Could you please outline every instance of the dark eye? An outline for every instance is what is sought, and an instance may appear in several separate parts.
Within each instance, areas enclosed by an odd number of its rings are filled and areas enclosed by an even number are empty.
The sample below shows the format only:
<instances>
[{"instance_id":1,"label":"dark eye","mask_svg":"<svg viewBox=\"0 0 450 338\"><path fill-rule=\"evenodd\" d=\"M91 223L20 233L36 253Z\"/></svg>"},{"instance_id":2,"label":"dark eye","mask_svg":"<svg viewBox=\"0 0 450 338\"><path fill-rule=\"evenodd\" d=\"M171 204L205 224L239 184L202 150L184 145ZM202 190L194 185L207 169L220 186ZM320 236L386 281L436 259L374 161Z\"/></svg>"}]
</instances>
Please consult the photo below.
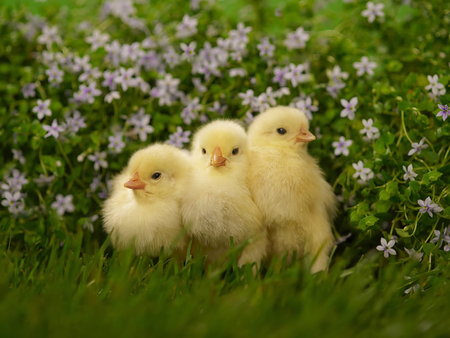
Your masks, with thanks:
<instances>
[{"instance_id":1,"label":"dark eye","mask_svg":"<svg viewBox=\"0 0 450 338\"><path fill-rule=\"evenodd\" d=\"M161 173L157 172L156 172L150 177L154 180L155 180L159 179L162 175Z\"/></svg>"},{"instance_id":2,"label":"dark eye","mask_svg":"<svg viewBox=\"0 0 450 338\"><path fill-rule=\"evenodd\" d=\"M232 154L235 155L237 155L239 152L239 148L236 148L232 150Z\"/></svg>"},{"instance_id":3,"label":"dark eye","mask_svg":"<svg viewBox=\"0 0 450 338\"><path fill-rule=\"evenodd\" d=\"M206 151L203 147L202 149L202 153L205 154L206 154Z\"/></svg>"},{"instance_id":4,"label":"dark eye","mask_svg":"<svg viewBox=\"0 0 450 338\"><path fill-rule=\"evenodd\" d=\"M287 132L286 129L282 128L278 128L277 130L277 134L278 133L281 135L287 134L285 133Z\"/></svg>"}]
</instances>

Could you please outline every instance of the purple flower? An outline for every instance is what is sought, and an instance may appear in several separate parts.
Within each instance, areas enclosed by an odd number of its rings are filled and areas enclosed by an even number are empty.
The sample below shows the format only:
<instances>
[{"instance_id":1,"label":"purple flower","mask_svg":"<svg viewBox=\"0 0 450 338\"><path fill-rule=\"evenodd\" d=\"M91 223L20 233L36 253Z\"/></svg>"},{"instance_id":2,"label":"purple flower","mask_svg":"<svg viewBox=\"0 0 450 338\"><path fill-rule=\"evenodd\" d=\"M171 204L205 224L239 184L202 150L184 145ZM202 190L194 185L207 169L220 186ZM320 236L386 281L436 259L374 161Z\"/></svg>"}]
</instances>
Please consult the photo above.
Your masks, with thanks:
<instances>
[{"instance_id":1,"label":"purple flower","mask_svg":"<svg viewBox=\"0 0 450 338\"><path fill-rule=\"evenodd\" d=\"M43 116L51 116L52 114L51 110L49 108L51 101L50 99L43 101L39 99L37 101L37 106L32 109L33 112L37 113L38 119L41 120L45 117Z\"/></svg>"},{"instance_id":2,"label":"purple flower","mask_svg":"<svg viewBox=\"0 0 450 338\"><path fill-rule=\"evenodd\" d=\"M368 176L371 172L371 170L370 168L366 168L365 169L364 164L362 161L358 161L358 163L353 163L352 165L356 172L353 176L355 178L361 178L364 182Z\"/></svg>"},{"instance_id":3,"label":"purple flower","mask_svg":"<svg viewBox=\"0 0 450 338\"><path fill-rule=\"evenodd\" d=\"M55 65L54 64L51 68L46 70L45 72L48 77L48 80L52 85L57 86L62 82L64 74L64 71L61 70Z\"/></svg>"},{"instance_id":4,"label":"purple flower","mask_svg":"<svg viewBox=\"0 0 450 338\"><path fill-rule=\"evenodd\" d=\"M285 74L289 71L288 67L282 67L284 68L278 67L273 68L274 76L272 79L272 82L277 83L279 83L280 86L284 87L286 84Z\"/></svg>"},{"instance_id":5,"label":"purple flower","mask_svg":"<svg viewBox=\"0 0 450 338\"><path fill-rule=\"evenodd\" d=\"M355 117L356 106L358 103L358 99L357 97L353 97L348 101L344 99L341 99L341 103L344 108L341 112L340 115L342 117L347 117L351 120L353 120Z\"/></svg>"},{"instance_id":6,"label":"purple flower","mask_svg":"<svg viewBox=\"0 0 450 338\"><path fill-rule=\"evenodd\" d=\"M23 166L26 162L26 160L21 150L12 149L13 157L13 159L17 159Z\"/></svg>"},{"instance_id":7,"label":"purple flower","mask_svg":"<svg viewBox=\"0 0 450 338\"><path fill-rule=\"evenodd\" d=\"M77 56L74 57L74 63L72 66L72 70L77 73L82 71L84 69L88 68L90 65L89 60L90 62L90 56L88 55L86 55L81 58Z\"/></svg>"},{"instance_id":8,"label":"purple flower","mask_svg":"<svg viewBox=\"0 0 450 338\"><path fill-rule=\"evenodd\" d=\"M44 125L42 126L45 131L47 131L47 134L43 137L46 138L52 136L56 139L60 138L59 137L59 133L64 131L66 129L62 126L58 125L57 121L55 118L52 123L52 125Z\"/></svg>"},{"instance_id":9,"label":"purple flower","mask_svg":"<svg viewBox=\"0 0 450 338\"><path fill-rule=\"evenodd\" d=\"M148 134L154 133L154 129L150 124L151 115L145 115L138 121L136 121L133 131L135 134L139 135L140 140L143 142L147 140L148 136Z\"/></svg>"},{"instance_id":10,"label":"purple flower","mask_svg":"<svg viewBox=\"0 0 450 338\"><path fill-rule=\"evenodd\" d=\"M68 116L66 119L66 125L69 132L76 133L80 130L78 129L85 128L86 126L85 119L78 110L74 110L73 112L73 116L72 117Z\"/></svg>"},{"instance_id":11,"label":"purple flower","mask_svg":"<svg viewBox=\"0 0 450 338\"><path fill-rule=\"evenodd\" d=\"M146 70L155 69L156 71L161 64L160 56L154 51L149 51L147 52L143 52L139 60L139 66L143 66Z\"/></svg>"},{"instance_id":12,"label":"purple flower","mask_svg":"<svg viewBox=\"0 0 450 338\"><path fill-rule=\"evenodd\" d=\"M345 83L339 81L335 81L331 84L328 84L326 88L327 92L334 98L338 98L337 97L340 92L346 85Z\"/></svg>"},{"instance_id":13,"label":"purple flower","mask_svg":"<svg viewBox=\"0 0 450 338\"><path fill-rule=\"evenodd\" d=\"M119 71L119 75L115 77L114 82L122 87L123 91L127 91L128 87L134 87L135 83L135 79L131 78L134 74L135 70L133 68L127 69L121 67Z\"/></svg>"},{"instance_id":14,"label":"purple flower","mask_svg":"<svg viewBox=\"0 0 450 338\"><path fill-rule=\"evenodd\" d=\"M299 109L303 111L309 120L311 120L313 119L312 112L314 112L318 111L318 107L313 105L311 97L309 97L309 96L304 99L299 99L292 105Z\"/></svg>"},{"instance_id":15,"label":"purple flower","mask_svg":"<svg viewBox=\"0 0 450 338\"><path fill-rule=\"evenodd\" d=\"M257 49L261 52L258 54L262 57L273 57L275 49L275 46L270 43L270 41L268 37L265 37L261 39L261 43L257 45Z\"/></svg>"},{"instance_id":16,"label":"purple flower","mask_svg":"<svg viewBox=\"0 0 450 338\"><path fill-rule=\"evenodd\" d=\"M46 44L48 50L49 48L50 50L52 43L61 44L62 42L61 37L57 34L59 29L55 26L51 27L45 26L42 31L42 35L39 36L37 40L39 44Z\"/></svg>"},{"instance_id":17,"label":"purple flower","mask_svg":"<svg viewBox=\"0 0 450 338\"><path fill-rule=\"evenodd\" d=\"M73 195L69 195L65 196L58 194L56 196L56 201L55 201L51 204L51 208L57 210L57 214L61 216L65 214L65 212L72 212L76 209L75 208L72 202L73 198Z\"/></svg>"},{"instance_id":18,"label":"purple flower","mask_svg":"<svg viewBox=\"0 0 450 338\"><path fill-rule=\"evenodd\" d=\"M215 101L212 107L208 108L208 111L217 113L219 116L223 116L227 108L228 108L227 105L221 106L219 102L217 101Z\"/></svg>"},{"instance_id":19,"label":"purple flower","mask_svg":"<svg viewBox=\"0 0 450 338\"><path fill-rule=\"evenodd\" d=\"M240 76L241 77L245 77L247 74L246 70L242 68L234 68L229 70L229 76L232 77Z\"/></svg>"},{"instance_id":20,"label":"purple flower","mask_svg":"<svg viewBox=\"0 0 450 338\"><path fill-rule=\"evenodd\" d=\"M11 189L6 188L2 186L3 191L4 190L8 190L12 192L19 191L23 188L21 187L29 182L28 181L25 176L25 173L20 173L20 171L16 169L12 169L11 176L5 179L5 180L10 187Z\"/></svg>"},{"instance_id":21,"label":"purple flower","mask_svg":"<svg viewBox=\"0 0 450 338\"><path fill-rule=\"evenodd\" d=\"M242 105L245 105L252 104L256 99L254 95L254 91L252 90L247 90L247 92L245 93L239 93L238 95L242 100Z\"/></svg>"},{"instance_id":22,"label":"purple flower","mask_svg":"<svg viewBox=\"0 0 450 338\"><path fill-rule=\"evenodd\" d=\"M403 177L403 178L406 182L408 179L412 181L415 181L415 177L419 176L413 170L413 165L411 164L410 163L407 169L404 165L403 167L403 171L404 169L405 173Z\"/></svg>"},{"instance_id":23,"label":"purple flower","mask_svg":"<svg viewBox=\"0 0 450 338\"><path fill-rule=\"evenodd\" d=\"M22 91L24 98L33 97L35 97L36 94L35 93L36 85L33 83L27 83L29 84L25 84L22 88Z\"/></svg>"},{"instance_id":24,"label":"purple flower","mask_svg":"<svg viewBox=\"0 0 450 338\"><path fill-rule=\"evenodd\" d=\"M440 248L444 240L448 242L450 242L450 237L448 234L448 227L447 227L443 229L442 238L441 236L441 232L438 230L434 230L435 237L429 242L434 243L440 242L439 246Z\"/></svg>"},{"instance_id":25,"label":"purple flower","mask_svg":"<svg viewBox=\"0 0 450 338\"><path fill-rule=\"evenodd\" d=\"M427 78L430 84L425 87L426 90L431 90L433 94L438 95L444 95L446 91L444 85L438 82L439 78L437 74L433 75L435 76L428 75Z\"/></svg>"},{"instance_id":26,"label":"purple flower","mask_svg":"<svg viewBox=\"0 0 450 338\"><path fill-rule=\"evenodd\" d=\"M236 30L231 30L229 33L230 38L232 39L231 44L233 49L236 50L242 49L242 46L245 46L248 42L249 40L247 34L251 32L252 31L252 27L245 27L245 25L241 22L239 22Z\"/></svg>"},{"instance_id":27,"label":"purple flower","mask_svg":"<svg viewBox=\"0 0 450 338\"><path fill-rule=\"evenodd\" d=\"M369 61L368 57L364 56L361 58L361 62L357 62L353 63L353 67L358 70L357 71L357 76L361 76L365 74L366 73L370 75L374 75L373 69L377 68L377 63L373 62L369 62Z\"/></svg>"},{"instance_id":28,"label":"purple flower","mask_svg":"<svg viewBox=\"0 0 450 338\"><path fill-rule=\"evenodd\" d=\"M291 80L292 85L293 87L297 87L298 83L303 83L307 81L309 77L306 73L306 67L302 64L297 65L291 64L289 66L289 71L284 75L285 79L290 80Z\"/></svg>"},{"instance_id":29,"label":"purple flower","mask_svg":"<svg viewBox=\"0 0 450 338\"><path fill-rule=\"evenodd\" d=\"M179 148L183 148L183 143L189 143L189 136L191 135L191 131L183 131L183 130L179 125L176 132L170 135L169 136L169 140L166 141L167 144L170 144Z\"/></svg>"},{"instance_id":30,"label":"purple flower","mask_svg":"<svg viewBox=\"0 0 450 338\"><path fill-rule=\"evenodd\" d=\"M369 1L367 4L367 9L362 12L361 15L368 18L368 22L371 23L375 20L377 16L380 17L384 17L385 15L383 11L382 11L384 7L384 4L380 3L381 4L374 4L373 2Z\"/></svg>"},{"instance_id":31,"label":"purple flower","mask_svg":"<svg viewBox=\"0 0 450 338\"><path fill-rule=\"evenodd\" d=\"M390 240L388 243L385 238L381 238L381 245L380 245L375 248L379 251L383 251L384 253L384 257L388 259L389 255L394 255L398 254L396 252L393 248L395 244L395 242L394 240Z\"/></svg>"},{"instance_id":32,"label":"purple flower","mask_svg":"<svg viewBox=\"0 0 450 338\"><path fill-rule=\"evenodd\" d=\"M106 42L108 42L110 37L109 34L101 34L101 32L97 29L95 29L92 36L87 37L85 40L87 43L91 44L91 51L95 51L99 48L104 46Z\"/></svg>"},{"instance_id":33,"label":"purple flower","mask_svg":"<svg viewBox=\"0 0 450 338\"><path fill-rule=\"evenodd\" d=\"M90 81L90 82L94 81L102 76L102 74L98 69L98 67L94 67L93 69L91 64L87 64L83 69L83 73L79 76L78 80L81 82Z\"/></svg>"},{"instance_id":34,"label":"purple flower","mask_svg":"<svg viewBox=\"0 0 450 338\"><path fill-rule=\"evenodd\" d=\"M176 37L181 38L186 38L195 35L197 32L197 28L198 20L194 18L189 17L189 15L185 14L187 15L184 15L181 23L177 25L176 29L177 29Z\"/></svg>"},{"instance_id":35,"label":"purple flower","mask_svg":"<svg viewBox=\"0 0 450 338\"><path fill-rule=\"evenodd\" d=\"M349 152L348 147L352 145L354 141L350 140L346 140L344 136L340 136L338 143L337 141L332 143L332 145L335 149L334 152L335 156L338 156L342 154L345 156L349 156Z\"/></svg>"},{"instance_id":36,"label":"purple flower","mask_svg":"<svg viewBox=\"0 0 450 338\"><path fill-rule=\"evenodd\" d=\"M117 87L116 82L115 84L114 79L118 76L118 72L116 71L112 72L108 71L104 71L103 76L104 80L101 85L104 87L109 87L110 91L115 91Z\"/></svg>"},{"instance_id":37,"label":"purple flower","mask_svg":"<svg viewBox=\"0 0 450 338\"><path fill-rule=\"evenodd\" d=\"M111 92L106 95L105 96L105 102L111 103L114 99L120 99L121 97L120 98L120 93L117 91L113 91Z\"/></svg>"},{"instance_id":38,"label":"purple flower","mask_svg":"<svg viewBox=\"0 0 450 338\"><path fill-rule=\"evenodd\" d=\"M437 114L437 117L442 116L443 121L445 121L450 115L450 110L447 104L445 106L440 104L438 104L439 109L443 110L441 111Z\"/></svg>"},{"instance_id":39,"label":"purple flower","mask_svg":"<svg viewBox=\"0 0 450 338\"><path fill-rule=\"evenodd\" d=\"M422 208L418 211L421 213L428 213L430 217L434 218L433 217L433 213L438 213L442 211L444 209L440 207L435 203L432 203L432 201L430 197L427 197L425 201L421 200L418 200L418 203L421 207Z\"/></svg>"},{"instance_id":40,"label":"purple flower","mask_svg":"<svg viewBox=\"0 0 450 338\"><path fill-rule=\"evenodd\" d=\"M404 250L406 251L410 258L411 258L420 262L421 260L422 262L423 253L417 253L413 248L411 249L407 249L405 246Z\"/></svg>"},{"instance_id":41,"label":"purple flower","mask_svg":"<svg viewBox=\"0 0 450 338\"><path fill-rule=\"evenodd\" d=\"M349 75L347 72L342 72L340 67L337 65L336 64L332 70L327 69L326 72L329 79L334 82L339 81L340 83L340 81L348 79Z\"/></svg>"},{"instance_id":42,"label":"purple flower","mask_svg":"<svg viewBox=\"0 0 450 338\"><path fill-rule=\"evenodd\" d=\"M192 60L193 58L196 53L195 54L195 50L197 45L198 44L194 41L188 44L187 46L185 43L181 43L180 46L180 47L183 52L181 55L181 60L193 61Z\"/></svg>"},{"instance_id":43,"label":"purple flower","mask_svg":"<svg viewBox=\"0 0 450 338\"><path fill-rule=\"evenodd\" d=\"M207 87L205 86L201 83L201 79L197 78L193 78L192 81L194 85L199 93L203 93L207 91Z\"/></svg>"},{"instance_id":44,"label":"purple flower","mask_svg":"<svg viewBox=\"0 0 450 338\"><path fill-rule=\"evenodd\" d=\"M9 212L13 214L17 214L24 210L24 202L21 193L18 191L13 193L6 191L3 195L3 199L1 203L4 207L8 207Z\"/></svg>"},{"instance_id":45,"label":"purple flower","mask_svg":"<svg viewBox=\"0 0 450 338\"><path fill-rule=\"evenodd\" d=\"M51 176L45 176L44 174L40 174L38 178L33 179L34 182L37 183L39 187L43 187L47 185L50 185L52 181L53 181L55 177L53 175Z\"/></svg>"},{"instance_id":46,"label":"purple flower","mask_svg":"<svg viewBox=\"0 0 450 338\"><path fill-rule=\"evenodd\" d=\"M296 31L292 33L292 32L287 34L287 38L284 42L285 46L289 49L287 50L296 49L301 49L305 47L306 45L306 41L308 41L310 37L309 34L304 31L303 27L299 27Z\"/></svg>"},{"instance_id":47,"label":"purple flower","mask_svg":"<svg viewBox=\"0 0 450 338\"><path fill-rule=\"evenodd\" d=\"M168 64L170 68L172 68L180 63L180 57L171 46L170 46L167 51L167 52L163 54L164 59L167 64Z\"/></svg>"},{"instance_id":48,"label":"purple flower","mask_svg":"<svg viewBox=\"0 0 450 338\"><path fill-rule=\"evenodd\" d=\"M109 136L108 138L109 142L108 147L112 153L117 154L121 152L122 152L123 148L125 148L125 144L123 141L123 134L121 133L117 133L113 136Z\"/></svg>"},{"instance_id":49,"label":"purple flower","mask_svg":"<svg viewBox=\"0 0 450 338\"><path fill-rule=\"evenodd\" d=\"M88 155L88 159L93 162L94 162L94 168L97 172L98 171L100 170L100 167L105 168L109 167L108 166L108 162L105 160L107 155L105 151L101 152L96 151L94 154L92 154Z\"/></svg>"},{"instance_id":50,"label":"purple flower","mask_svg":"<svg viewBox=\"0 0 450 338\"><path fill-rule=\"evenodd\" d=\"M374 127L373 124L373 119L371 118L367 120L363 119L362 122L365 128L361 130L360 131L361 134L366 134L366 136L368 140L372 140L378 138L379 136L379 132L378 128Z\"/></svg>"},{"instance_id":51,"label":"purple flower","mask_svg":"<svg viewBox=\"0 0 450 338\"><path fill-rule=\"evenodd\" d=\"M427 139L423 137L419 143L414 142L413 144L412 142L412 149L409 151L408 156L411 156L416 153L419 154L421 153L422 149L424 149L428 148L428 144L424 144L424 141Z\"/></svg>"}]
</instances>

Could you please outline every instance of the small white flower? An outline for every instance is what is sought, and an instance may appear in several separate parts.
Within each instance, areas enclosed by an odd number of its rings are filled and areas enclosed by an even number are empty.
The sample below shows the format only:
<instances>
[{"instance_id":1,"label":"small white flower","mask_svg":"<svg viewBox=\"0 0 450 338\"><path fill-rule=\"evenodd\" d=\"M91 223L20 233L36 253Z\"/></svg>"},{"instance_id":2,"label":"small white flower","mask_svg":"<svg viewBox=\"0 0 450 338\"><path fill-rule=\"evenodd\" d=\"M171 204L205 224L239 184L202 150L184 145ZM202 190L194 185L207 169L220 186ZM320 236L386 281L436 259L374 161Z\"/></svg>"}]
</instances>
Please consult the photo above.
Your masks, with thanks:
<instances>
[{"instance_id":1,"label":"small white flower","mask_svg":"<svg viewBox=\"0 0 450 338\"><path fill-rule=\"evenodd\" d=\"M57 194L56 199L56 201L51 204L51 208L55 209L57 210L57 214L61 216L65 214L65 212L72 212L76 209L75 208L72 202L73 196L73 195L64 196L60 194Z\"/></svg>"},{"instance_id":2,"label":"small white flower","mask_svg":"<svg viewBox=\"0 0 450 338\"><path fill-rule=\"evenodd\" d=\"M409 151L408 156L411 156L416 153L419 154L421 153L422 149L424 149L428 148L428 144L424 144L426 138L422 138L420 142L418 143L416 142L412 143L412 149Z\"/></svg>"},{"instance_id":3,"label":"small white flower","mask_svg":"<svg viewBox=\"0 0 450 338\"><path fill-rule=\"evenodd\" d=\"M365 169L364 164L362 161L358 161L358 163L353 163L352 165L356 172L353 176L354 178L358 178L358 177L364 180L368 177L367 176L371 171L371 169L370 168L366 168Z\"/></svg>"},{"instance_id":4,"label":"small white flower","mask_svg":"<svg viewBox=\"0 0 450 338\"><path fill-rule=\"evenodd\" d=\"M398 254L396 252L393 248L395 244L395 242L394 240L390 240L388 243L385 238L381 238L381 245L379 245L375 248L379 251L383 251L384 253L384 257L388 259L389 255L394 255Z\"/></svg>"},{"instance_id":5,"label":"small white flower","mask_svg":"<svg viewBox=\"0 0 450 338\"><path fill-rule=\"evenodd\" d=\"M369 1L367 4L367 9L362 12L361 15L368 18L368 22L371 23L375 20L377 16L380 17L384 17L385 15L383 11L382 11L384 7L384 4L380 3L381 4L374 4L373 2Z\"/></svg>"},{"instance_id":6,"label":"small white flower","mask_svg":"<svg viewBox=\"0 0 450 338\"><path fill-rule=\"evenodd\" d=\"M432 201L430 197L427 197L425 201L419 199L418 202L418 203L422 208L418 211L421 213L428 213L430 217L434 218L433 217L433 213L438 213L442 211L443 209L435 203L432 203Z\"/></svg>"},{"instance_id":7,"label":"small white flower","mask_svg":"<svg viewBox=\"0 0 450 338\"><path fill-rule=\"evenodd\" d=\"M373 62L369 62L369 61L368 57L364 56L361 58L361 62L357 62L353 63L353 67L358 70L357 71L357 76L361 76L365 74L366 73L370 75L374 75L373 69L377 68L377 63Z\"/></svg>"},{"instance_id":8,"label":"small white flower","mask_svg":"<svg viewBox=\"0 0 450 338\"><path fill-rule=\"evenodd\" d=\"M344 99L341 99L341 103L344 108L341 112L340 115L342 117L347 117L351 120L353 120L355 117L356 105L358 104L358 100L357 97L353 97L348 101Z\"/></svg>"},{"instance_id":9,"label":"small white flower","mask_svg":"<svg viewBox=\"0 0 450 338\"><path fill-rule=\"evenodd\" d=\"M332 143L332 145L335 149L334 152L335 156L338 156L342 154L345 156L349 156L349 152L348 147L352 145L354 141L350 140L346 140L344 136L341 136L339 140Z\"/></svg>"},{"instance_id":10,"label":"small white flower","mask_svg":"<svg viewBox=\"0 0 450 338\"><path fill-rule=\"evenodd\" d=\"M371 118L367 120L363 119L362 122L365 128L361 130L360 131L361 134L365 134L369 140L375 139L379 131L378 128L374 127L373 124L373 119Z\"/></svg>"},{"instance_id":11,"label":"small white flower","mask_svg":"<svg viewBox=\"0 0 450 338\"><path fill-rule=\"evenodd\" d=\"M115 99L120 99L120 93L117 91L113 91L109 93L105 96L105 102L110 103Z\"/></svg>"},{"instance_id":12,"label":"small white flower","mask_svg":"<svg viewBox=\"0 0 450 338\"><path fill-rule=\"evenodd\" d=\"M421 260L422 262L423 253L417 253L414 248L410 249L407 249L405 246L404 250L406 251L410 258L414 259L420 262Z\"/></svg>"},{"instance_id":13,"label":"small white flower","mask_svg":"<svg viewBox=\"0 0 450 338\"><path fill-rule=\"evenodd\" d=\"M403 171L404 169L405 173L403 177L403 178L406 182L408 179L412 181L415 181L415 177L419 176L413 171L413 167L412 164L410 164L407 169L404 165L403 167Z\"/></svg>"}]
</instances>

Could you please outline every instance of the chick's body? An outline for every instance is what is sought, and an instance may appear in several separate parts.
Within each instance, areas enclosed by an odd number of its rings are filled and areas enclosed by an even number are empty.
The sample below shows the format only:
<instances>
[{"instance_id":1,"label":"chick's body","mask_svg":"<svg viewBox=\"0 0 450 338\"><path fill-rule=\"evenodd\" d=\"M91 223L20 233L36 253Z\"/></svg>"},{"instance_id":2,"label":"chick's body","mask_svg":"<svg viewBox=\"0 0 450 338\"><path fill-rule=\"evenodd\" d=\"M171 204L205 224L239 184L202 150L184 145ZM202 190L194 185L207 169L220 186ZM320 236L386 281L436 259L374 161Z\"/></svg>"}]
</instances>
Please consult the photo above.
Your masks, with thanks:
<instances>
[{"instance_id":1,"label":"chick's body","mask_svg":"<svg viewBox=\"0 0 450 338\"><path fill-rule=\"evenodd\" d=\"M268 110L256 118L249 129L250 156L251 160L250 173L250 187L255 202L263 214L264 224L267 228L270 245L269 255L283 256L288 252L289 261L294 250L300 256L308 253L311 259L317 256L312 268L313 272L325 269L327 265L328 255L334 240L331 228L331 223L335 209L336 199L331 187L326 181L320 168L315 160L307 152L306 143L316 138L308 131L309 125L307 118L301 111L287 107L277 107Z\"/></svg>"},{"instance_id":2,"label":"chick's body","mask_svg":"<svg viewBox=\"0 0 450 338\"><path fill-rule=\"evenodd\" d=\"M181 233L183 229L181 221L181 198L185 191L190 171L190 165L188 157L180 150L169 145L155 144L137 152L132 156L127 167L118 176L114 178L111 195L106 201L103 209L104 229L108 234L112 232L111 238L114 246L120 250L134 245L136 255L145 254L151 256L158 256L162 246L166 253L182 255L186 245L186 240Z\"/></svg>"},{"instance_id":3,"label":"chick's body","mask_svg":"<svg viewBox=\"0 0 450 338\"><path fill-rule=\"evenodd\" d=\"M254 262L260 263L266 252L267 240L263 226L261 213L253 201L248 186L248 150L246 134L243 128L234 122L221 120L210 123L198 131L194 138L191 154L193 173L188 190L183 202L182 213L189 235L193 238L193 242L207 257L207 262L213 262L230 249L230 237L233 237L234 244L238 245L250 238L250 243L245 247L239 259L238 265Z\"/></svg>"}]
</instances>

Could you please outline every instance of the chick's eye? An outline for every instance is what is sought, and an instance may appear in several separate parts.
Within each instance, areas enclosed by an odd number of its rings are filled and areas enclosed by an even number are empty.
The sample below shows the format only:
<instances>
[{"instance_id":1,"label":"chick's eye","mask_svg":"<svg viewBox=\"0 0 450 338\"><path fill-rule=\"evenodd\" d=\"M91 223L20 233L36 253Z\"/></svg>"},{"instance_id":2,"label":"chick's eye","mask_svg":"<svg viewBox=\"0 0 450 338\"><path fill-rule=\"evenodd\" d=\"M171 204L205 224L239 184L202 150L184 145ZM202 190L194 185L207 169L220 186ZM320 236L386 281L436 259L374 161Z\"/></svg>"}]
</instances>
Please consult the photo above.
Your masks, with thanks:
<instances>
[{"instance_id":1,"label":"chick's eye","mask_svg":"<svg viewBox=\"0 0 450 338\"><path fill-rule=\"evenodd\" d=\"M235 155L237 155L239 152L239 148L236 148L232 150L232 154Z\"/></svg>"},{"instance_id":2,"label":"chick's eye","mask_svg":"<svg viewBox=\"0 0 450 338\"><path fill-rule=\"evenodd\" d=\"M154 180L155 180L159 179L162 175L161 173L157 172L156 172L152 174L151 178Z\"/></svg>"},{"instance_id":3,"label":"chick's eye","mask_svg":"<svg viewBox=\"0 0 450 338\"><path fill-rule=\"evenodd\" d=\"M203 147L202 149L202 153L205 154L206 154L206 151Z\"/></svg>"},{"instance_id":4,"label":"chick's eye","mask_svg":"<svg viewBox=\"0 0 450 338\"><path fill-rule=\"evenodd\" d=\"M286 132L286 129L282 128L278 128L277 131L278 134L282 135L286 134L287 130Z\"/></svg>"}]
</instances>

